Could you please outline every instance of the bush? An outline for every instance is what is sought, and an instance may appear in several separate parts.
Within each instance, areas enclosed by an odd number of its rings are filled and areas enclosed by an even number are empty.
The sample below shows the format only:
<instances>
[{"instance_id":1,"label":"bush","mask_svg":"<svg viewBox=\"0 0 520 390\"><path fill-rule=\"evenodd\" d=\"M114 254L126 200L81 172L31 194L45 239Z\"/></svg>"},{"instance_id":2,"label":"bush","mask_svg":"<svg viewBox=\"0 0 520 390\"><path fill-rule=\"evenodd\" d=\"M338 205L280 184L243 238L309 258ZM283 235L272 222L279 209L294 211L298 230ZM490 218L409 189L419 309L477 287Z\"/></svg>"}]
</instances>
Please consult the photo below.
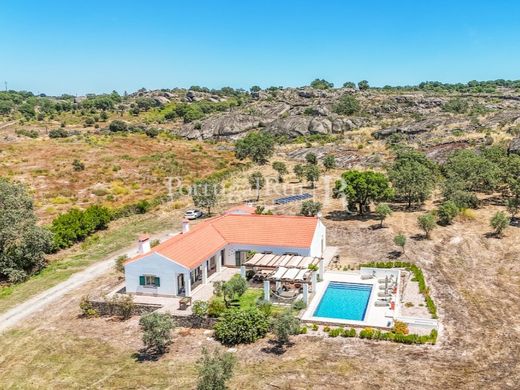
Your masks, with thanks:
<instances>
[{"instance_id":1,"label":"bush","mask_svg":"<svg viewBox=\"0 0 520 390\"><path fill-rule=\"evenodd\" d=\"M74 208L65 213L60 215L53 220L50 229L53 234L53 238L55 249L67 248L78 242L83 240L97 230L101 230L106 228L111 219L111 214L109 209L103 206L95 205L91 205L84 211Z\"/></svg>"},{"instance_id":2,"label":"bush","mask_svg":"<svg viewBox=\"0 0 520 390\"><path fill-rule=\"evenodd\" d=\"M358 101L354 96L349 94L344 94L340 99L338 103L334 106L333 111L340 115L352 115L360 111L360 105Z\"/></svg>"},{"instance_id":3,"label":"bush","mask_svg":"<svg viewBox=\"0 0 520 390\"><path fill-rule=\"evenodd\" d=\"M327 333L332 329L328 326L324 326L323 330L326 334Z\"/></svg>"},{"instance_id":4,"label":"bush","mask_svg":"<svg viewBox=\"0 0 520 390\"><path fill-rule=\"evenodd\" d=\"M439 223L443 225L448 225L452 223L454 218L458 215L459 209L455 202L451 200L449 200L442 203L439 207L437 211L437 215L439 219Z\"/></svg>"},{"instance_id":5,"label":"bush","mask_svg":"<svg viewBox=\"0 0 520 390\"><path fill-rule=\"evenodd\" d=\"M331 329L328 333L329 337L337 337L341 334L343 330L340 328L333 328L335 329Z\"/></svg>"},{"instance_id":6,"label":"bush","mask_svg":"<svg viewBox=\"0 0 520 390\"><path fill-rule=\"evenodd\" d=\"M74 172L75 171L83 171L85 168L85 164L78 159L75 159L72 164Z\"/></svg>"},{"instance_id":7,"label":"bush","mask_svg":"<svg viewBox=\"0 0 520 390\"><path fill-rule=\"evenodd\" d=\"M208 314L209 309L209 305L207 301L198 300L192 303L192 313L193 315L196 319L199 326L206 317Z\"/></svg>"},{"instance_id":8,"label":"bush","mask_svg":"<svg viewBox=\"0 0 520 390\"><path fill-rule=\"evenodd\" d=\"M119 120L115 120L111 122L109 126L109 130L112 132L124 132L128 130L128 126L126 122Z\"/></svg>"},{"instance_id":9,"label":"bush","mask_svg":"<svg viewBox=\"0 0 520 390\"><path fill-rule=\"evenodd\" d=\"M70 136L70 133L64 129L60 128L58 129L54 129L49 131L49 138L66 138Z\"/></svg>"},{"instance_id":10,"label":"bush","mask_svg":"<svg viewBox=\"0 0 520 390\"><path fill-rule=\"evenodd\" d=\"M108 307L108 314L112 316L119 316L126 320L132 316L135 306L133 296L125 294L116 294L110 298L105 297L105 301Z\"/></svg>"},{"instance_id":11,"label":"bush","mask_svg":"<svg viewBox=\"0 0 520 390\"><path fill-rule=\"evenodd\" d=\"M309 217L315 217L320 211L322 207L322 205L320 202L316 202L311 200L307 200L302 203L300 213L301 215Z\"/></svg>"},{"instance_id":12,"label":"bush","mask_svg":"<svg viewBox=\"0 0 520 390\"><path fill-rule=\"evenodd\" d=\"M235 147L235 152L236 156L240 161L246 158L250 158L254 162L261 165L265 164L273 154L275 143L273 138L269 133L252 132L236 142Z\"/></svg>"},{"instance_id":13,"label":"bush","mask_svg":"<svg viewBox=\"0 0 520 390\"><path fill-rule=\"evenodd\" d=\"M405 335L409 333L408 325L406 323L399 321L395 321L394 324L393 329L394 333L398 334L402 334Z\"/></svg>"},{"instance_id":14,"label":"bush","mask_svg":"<svg viewBox=\"0 0 520 390\"><path fill-rule=\"evenodd\" d=\"M313 331L317 331L319 330L319 326L316 324L312 324L311 330L312 329Z\"/></svg>"},{"instance_id":15,"label":"bush","mask_svg":"<svg viewBox=\"0 0 520 390\"><path fill-rule=\"evenodd\" d=\"M269 324L268 317L261 311L256 308L250 308L246 309L232 309L224 312L215 325L215 338L225 345L235 345L245 343L251 343L265 336L269 329Z\"/></svg>"},{"instance_id":16,"label":"bush","mask_svg":"<svg viewBox=\"0 0 520 390\"><path fill-rule=\"evenodd\" d=\"M155 247L159 245L161 243L159 239L153 239L152 241L151 239L150 246L151 248Z\"/></svg>"},{"instance_id":17,"label":"bush","mask_svg":"<svg viewBox=\"0 0 520 390\"><path fill-rule=\"evenodd\" d=\"M510 224L510 219L504 212L500 211L496 213L495 213L491 219L490 221L490 225L494 230L494 232L497 237L502 237L503 233L503 232Z\"/></svg>"},{"instance_id":18,"label":"bush","mask_svg":"<svg viewBox=\"0 0 520 390\"><path fill-rule=\"evenodd\" d=\"M88 295L81 297L80 303L79 305L83 316L88 318L92 317L96 317L98 316L98 312L94 308Z\"/></svg>"},{"instance_id":19,"label":"bush","mask_svg":"<svg viewBox=\"0 0 520 390\"><path fill-rule=\"evenodd\" d=\"M356 330L353 328L349 328L351 329L343 329L342 333L341 334L342 337L356 337Z\"/></svg>"},{"instance_id":20,"label":"bush","mask_svg":"<svg viewBox=\"0 0 520 390\"><path fill-rule=\"evenodd\" d=\"M302 299L298 299L300 300L295 301L292 306L293 308L294 309L299 311L305 309L307 305L305 303Z\"/></svg>"},{"instance_id":21,"label":"bush","mask_svg":"<svg viewBox=\"0 0 520 390\"><path fill-rule=\"evenodd\" d=\"M308 330L309 329L305 326L304 326L300 328L299 333L300 334L307 334Z\"/></svg>"},{"instance_id":22,"label":"bush","mask_svg":"<svg viewBox=\"0 0 520 390\"><path fill-rule=\"evenodd\" d=\"M273 306L271 302L261 299L256 302L256 307L261 311L267 316L270 316L272 313L272 306Z\"/></svg>"},{"instance_id":23,"label":"bush","mask_svg":"<svg viewBox=\"0 0 520 390\"><path fill-rule=\"evenodd\" d=\"M115 268L117 272L124 273L124 264L128 259L128 255L124 254L117 257L115 261Z\"/></svg>"},{"instance_id":24,"label":"bush","mask_svg":"<svg viewBox=\"0 0 520 390\"><path fill-rule=\"evenodd\" d=\"M215 298L214 298L210 300L208 307L208 316L211 317L215 318L219 317L226 311L226 307L224 303L221 299Z\"/></svg>"}]
</instances>

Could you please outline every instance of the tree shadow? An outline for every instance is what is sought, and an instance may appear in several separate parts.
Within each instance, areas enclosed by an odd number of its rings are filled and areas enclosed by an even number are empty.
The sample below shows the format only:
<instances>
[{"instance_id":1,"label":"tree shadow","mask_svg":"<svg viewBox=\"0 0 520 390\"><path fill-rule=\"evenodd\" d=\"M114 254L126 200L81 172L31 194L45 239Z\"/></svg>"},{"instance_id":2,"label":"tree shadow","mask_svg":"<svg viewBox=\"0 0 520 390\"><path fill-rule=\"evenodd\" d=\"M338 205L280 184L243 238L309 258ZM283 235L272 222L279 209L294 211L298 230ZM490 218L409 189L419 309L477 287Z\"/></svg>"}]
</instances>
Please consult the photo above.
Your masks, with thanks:
<instances>
[{"instance_id":1,"label":"tree shadow","mask_svg":"<svg viewBox=\"0 0 520 390\"><path fill-rule=\"evenodd\" d=\"M503 237L495 232L488 232L484 234L484 237L489 239L491 238L500 239Z\"/></svg>"},{"instance_id":2,"label":"tree shadow","mask_svg":"<svg viewBox=\"0 0 520 390\"><path fill-rule=\"evenodd\" d=\"M410 236L410 238L416 241L422 241L427 240L426 236L423 234L415 234L417 235Z\"/></svg>"},{"instance_id":3,"label":"tree shadow","mask_svg":"<svg viewBox=\"0 0 520 390\"><path fill-rule=\"evenodd\" d=\"M418 204L412 204L409 208L407 203L392 203L390 206L393 211L404 212L411 212L426 211L423 206Z\"/></svg>"},{"instance_id":4,"label":"tree shadow","mask_svg":"<svg viewBox=\"0 0 520 390\"><path fill-rule=\"evenodd\" d=\"M139 363L148 362L154 362L159 360L160 358L166 351L165 351L161 353L154 351L153 352L144 348L133 354L131 356L135 361Z\"/></svg>"},{"instance_id":5,"label":"tree shadow","mask_svg":"<svg viewBox=\"0 0 520 390\"><path fill-rule=\"evenodd\" d=\"M271 346L267 347L264 347L260 350L265 353L272 354L279 356L284 354L288 349L289 348L295 345L294 342L281 343L275 340L269 340L268 343Z\"/></svg>"},{"instance_id":6,"label":"tree shadow","mask_svg":"<svg viewBox=\"0 0 520 390\"><path fill-rule=\"evenodd\" d=\"M364 214L360 215L356 213L350 211L340 210L335 210L328 213L324 218L333 221L348 221L346 220L355 221L363 221L361 222L372 220L376 220L378 219L376 215L372 213L368 212Z\"/></svg>"},{"instance_id":7,"label":"tree shadow","mask_svg":"<svg viewBox=\"0 0 520 390\"><path fill-rule=\"evenodd\" d=\"M401 251L395 250L394 251L390 251L388 254L388 256L390 260L394 260L399 259L402 255L403 253Z\"/></svg>"}]
</instances>

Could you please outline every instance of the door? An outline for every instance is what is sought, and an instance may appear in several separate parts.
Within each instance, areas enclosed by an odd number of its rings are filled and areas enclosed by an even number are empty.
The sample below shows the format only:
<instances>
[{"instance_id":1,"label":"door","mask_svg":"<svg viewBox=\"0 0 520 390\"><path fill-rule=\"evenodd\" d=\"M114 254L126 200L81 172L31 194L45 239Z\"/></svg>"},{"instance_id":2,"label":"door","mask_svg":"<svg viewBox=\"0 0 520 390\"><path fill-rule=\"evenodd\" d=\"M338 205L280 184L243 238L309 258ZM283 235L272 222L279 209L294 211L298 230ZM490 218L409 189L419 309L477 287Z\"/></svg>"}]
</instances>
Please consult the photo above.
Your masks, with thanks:
<instances>
[{"instance_id":1,"label":"door","mask_svg":"<svg viewBox=\"0 0 520 390\"><path fill-rule=\"evenodd\" d=\"M225 249L221 250L221 265L224 266L225 264L225 250L223 250Z\"/></svg>"},{"instance_id":2,"label":"door","mask_svg":"<svg viewBox=\"0 0 520 390\"><path fill-rule=\"evenodd\" d=\"M235 254L235 265L239 267L240 266L245 262L247 255L247 251L236 251Z\"/></svg>"},{"instance_id":3,"label":"door","mask_svg":"<svg viewBox=\"0 0 520 390\"><path fill-rule=\"evenodd\" d=\"M178 295L184 295L185 293L185 288L184 273L183 275L182 273L177 275L177 281L178 291Z\"/></svg>"}]
</instances>

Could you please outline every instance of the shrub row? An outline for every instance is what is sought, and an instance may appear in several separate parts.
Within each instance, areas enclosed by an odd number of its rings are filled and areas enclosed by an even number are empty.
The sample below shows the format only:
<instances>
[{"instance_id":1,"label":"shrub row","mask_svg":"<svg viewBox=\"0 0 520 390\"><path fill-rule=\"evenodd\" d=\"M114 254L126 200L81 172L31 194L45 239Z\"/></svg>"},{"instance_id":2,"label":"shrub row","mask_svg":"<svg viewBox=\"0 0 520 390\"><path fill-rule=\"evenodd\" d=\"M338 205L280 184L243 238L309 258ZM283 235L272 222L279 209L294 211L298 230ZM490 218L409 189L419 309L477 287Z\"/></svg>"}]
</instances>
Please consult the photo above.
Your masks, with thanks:
<instances>
[{"instance_id":1,"label":"shrub row","mask_svg":"<svg viewBox=\"0 0 520 390\"><path fill-rule=\"evenodd\" d=\"M137 214L143 214L166 200L167 196L161 196L150 200L142 200L136 203L123 206L119 208L112 209L99 205L94 205L90 206L84 210L73 208L65 213L59 215L51 223L50 230L53 234L54 250L64 249L69 247L78 242L82 241L95 232L101 230L106 229L110 221Z\"/></svg>"},{"instance_id":2,"label":"shrub row","mask_svg":"<svg viewBox=\"0 0 520 390\"><path fill-rule=\"evenodd\" d=\"M106 228L112 217L109 209L103 206L97 205L93 205L84 210L74 208L65 213L60 215L53 220L50 229L53 234L53 241L55 250L67 248L78 242L83 240L96 231Z\"/></svg>"},{"instance_id":3,"label":"shrub row","mask_svg":"<svg viewBox=\"0 0 520 390\"><path fill-rule=\"evenodd\" d=\"M356 329L352 328L349 329L345 328L331 328L325 325L324 330L328 335L330 337L356 337L357 335L362 339L390 341L407 344L435 344L437 339L438 333L434 328L429 335L405 334L393 331L385 332L371 328L364 328L357 334ZM318 326L313 324L311 329L315 331L318 330Z\"/></svg>"},{"instance_id":4,"label":"shrub row","mask_svg":"<svg viewBox=\"0 0 520 390\"><path fill-rule=\"evenodd\" d=\"M435 304L429 293L429 289L426 284L422 270L416 265L408 262L398 261L390 261L386 262L371 262L361 265L365 267L380 268L404 268L413 273L413 280L418 282L419 291L424 296L427 308L433 319L438 318L437 313L437 309Z\"/></svg>"}]
</instances>

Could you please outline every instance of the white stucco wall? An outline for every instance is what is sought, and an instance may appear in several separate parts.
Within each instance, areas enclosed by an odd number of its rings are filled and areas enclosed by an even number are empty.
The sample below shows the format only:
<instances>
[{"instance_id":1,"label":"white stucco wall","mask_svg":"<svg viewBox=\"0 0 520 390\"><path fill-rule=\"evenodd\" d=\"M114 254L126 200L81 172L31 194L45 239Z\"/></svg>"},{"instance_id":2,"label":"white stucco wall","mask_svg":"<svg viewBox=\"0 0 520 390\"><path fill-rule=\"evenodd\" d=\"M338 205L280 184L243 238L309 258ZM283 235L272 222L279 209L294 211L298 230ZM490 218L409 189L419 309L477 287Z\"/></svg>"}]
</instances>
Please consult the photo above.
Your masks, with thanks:
<instances>
[{"instance_id":1,"label":"white stucco wall","mask_svg":"<svg viewBox=\"0 0 520 390\"><path fill-rule=\"evenodd\" d=\"M149 253L151 254L138 260L125 265L125 280L126 292L132 293L166 295L176 295L177 291L177 274L184 273L185 280L189 280L189 270L171 261L156 253ZM147 287L139 285L139 277L142 275L153 275L160 278L160 287Z\"/></svg>"},{"instance_id":2,"label":"white stucco wall","mask_svg":"<svg viewBox=\"0 0 520 390\"><path fill-rule=\"evenodd\" d=\"M319 257L323 257L322 248L322 238L323 240L323 250L325 250L327 246L326 243L326 228L324 224L319 220L318 221L317 226L315 231L311 245L310 252L310 256Z\"/></svg>"}]
</instances>

